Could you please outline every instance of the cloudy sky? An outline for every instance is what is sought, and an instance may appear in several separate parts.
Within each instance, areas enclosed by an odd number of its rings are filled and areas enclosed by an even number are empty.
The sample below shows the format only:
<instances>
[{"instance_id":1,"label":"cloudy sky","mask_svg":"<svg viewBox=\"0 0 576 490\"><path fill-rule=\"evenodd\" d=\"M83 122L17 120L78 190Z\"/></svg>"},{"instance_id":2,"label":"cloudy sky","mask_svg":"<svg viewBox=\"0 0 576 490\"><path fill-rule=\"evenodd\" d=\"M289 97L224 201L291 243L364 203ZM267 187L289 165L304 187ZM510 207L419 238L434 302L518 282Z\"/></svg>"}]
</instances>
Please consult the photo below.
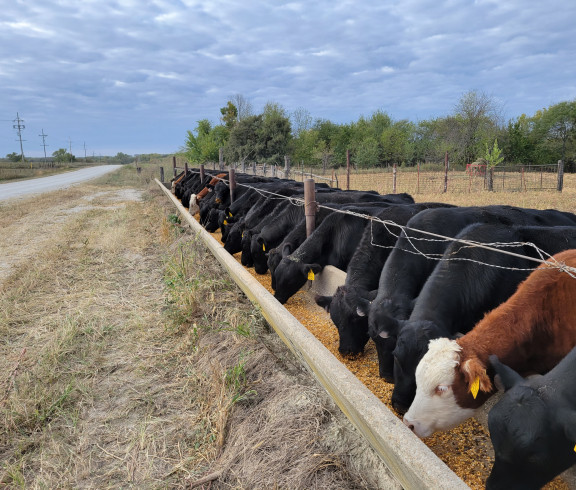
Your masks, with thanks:
<instances>
[{"instance_id":1,"label":"cloudy sky","mask_svg":"<svg viewBox=\"0 0 576 490\"><path fill-rule=\"evenodd\" d=\"M75 156L97 155L175 152L184 144L187 129L193 130L200 118L219 123L219 110L234 94L241 94L259 113L266 102L276 102L290 112L303 107L314 117L346 124L381 108L396 120L405 118L414 121L449 115L462 95L473 89L491 96L501 105L507 119L576 97L576 2L565 0L394 0L318 0L310 2L274 0L147 0L13 0L3 2L0 18L0 157L20 149L13 123L17 113L24 119L24 154L43 156L41 132L46 133L47 153L71 146Z\"/></svg>"}]
</instances>

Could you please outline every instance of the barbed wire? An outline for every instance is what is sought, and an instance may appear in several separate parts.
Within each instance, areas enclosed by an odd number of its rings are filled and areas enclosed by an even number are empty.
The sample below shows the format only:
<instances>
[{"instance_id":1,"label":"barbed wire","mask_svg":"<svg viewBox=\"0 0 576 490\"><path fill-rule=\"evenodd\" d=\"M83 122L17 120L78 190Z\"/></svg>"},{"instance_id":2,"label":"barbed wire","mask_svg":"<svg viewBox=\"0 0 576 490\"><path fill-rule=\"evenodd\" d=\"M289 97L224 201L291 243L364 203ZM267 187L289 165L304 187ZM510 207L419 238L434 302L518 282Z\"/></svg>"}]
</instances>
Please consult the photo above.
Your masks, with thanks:
<instances>
[{"instance_id":1,"label":"barbed wire","mask_svg":"<svg viewBox=\"0 0 576 490\"><path fill-rule=\"evenodd\" d=\"M314 200L313 204L320 208L328 209L334 212L354 216L371 222L371 245L384 248L394 248L395 246L385 246L374 243L373 230L373 222L380 223L386 227L387 231L398 239L402 235L412 247L414 251L403 248L404 252L420 255L430 260L443 261L459 260L472 262L491 267L519 271L529 271L533 268L518 268L498 265L463 257L450 257L446 258L444 253L438 254L424 252L415 245L414 241L440 242L447 241L463 244L468 248L482 248L487 250L512 256L557 269L576 279L576 268L572 267L560 262L546 252L530 242L499 242L487 243L460 239L422 230L399 224L391 220L383 220L377 217L349 210L337 209L319 203ZM286 199L294 206L305 206L304 199L279 194L268 190L260 189L244 183L236 183L237 186L242 186L255 191L264 196L276 196L276 199ZM520 247L528 246L533 248L540 257L540 259L502 249L498 247ZM423 234L435 238L429 238L410 236L407 231ZM387 226L394 226L401 229L401 233L393 233ZM219 179L229 185L229 180L221 178ZM206 171L205 175L213 176ZM201 173L192 171L194 173Z\"/></svg>"}]
</instances>

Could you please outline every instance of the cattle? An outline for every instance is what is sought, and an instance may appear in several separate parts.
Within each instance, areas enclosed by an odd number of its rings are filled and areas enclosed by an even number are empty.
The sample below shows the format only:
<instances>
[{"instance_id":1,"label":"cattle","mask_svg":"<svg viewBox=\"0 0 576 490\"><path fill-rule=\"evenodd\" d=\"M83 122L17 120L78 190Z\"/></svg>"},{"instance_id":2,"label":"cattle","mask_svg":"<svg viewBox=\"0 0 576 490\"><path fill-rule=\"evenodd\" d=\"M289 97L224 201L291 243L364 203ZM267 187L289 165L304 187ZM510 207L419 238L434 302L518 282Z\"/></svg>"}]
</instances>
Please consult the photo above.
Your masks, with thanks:
<instances>
[{"instance_id":1,"label":"cattle","mask_svg":"<svg viewBox=\"0 0 576 490\"><path fill-rule=\"evenodd\" d=\"M328 216L300 246L288 256L283 258L274 271L275 298L283 304L301 288L312 275L321 272L326 265L332 265L341 269L346 269L367 224L367 220L363 217L352 214L333 213ZM384 207L390 206L384 202L376 206L364 207L355 207L349 206L346 210L367 215L376 215Z\"/></svg>"},{"instance_id":2,"label":"cattle","mask_svg":"<svg viewBox=\"0 0 576 490\"><path fill-rule=\"evenodd\" d=\"M199 208L198 202L205 198L206 195L213 190L217 183L224 178L228 177L228 173L220 173L211 179L207 185L200 191L196 194L190 195L189 202L188 206L190 214L194 215L200 211L200 206Z\"/></svg>"},{"instance_id":3,"label":"cattle","mask_svg":"<svg viewBox=\"0 0 576 490\"><path fill-rule=\"evenodd\" d=\"M376 296L379 278L383 266L395 244L401 229L398 225L406 225L410 218L425 209L437 207L452 207L451 205L439 203L420 203L392 206L384 209L376 215L377 219L387 223L372 222L370 226L366 226L363 235L347 268L345 284L338 287L333 296L315 296L316 303L330 313L331 318L339 332L339 352L345 355L353 355L361 353L369 339L368 330L368 320L366 316L358 314L358 304L363 301L372 301Z\"/></svg>"},{"instance_id":4,"label":"cattle","mask_svg":"<svg viewBox=\"0 0 576 490\"><path fill-rule=\"evenodd\" d=\"M466 333L476 325L486 313L505 301L514 293L518 286L538 264L529 258L540 258L540 249L546 254L551 255L576 247L576 226L566 227L545 227L474 224L464 229L456 239L484 243L498 243L498 249L515 253L511 255L484 248L467 246L456 241L447 249L442 260L437 264L418 297L410 317L407 321L398 321L396 346L393 352L394 364L394 389L392 395L392 405L399 413L404 413L412 401L416 391L415 371L418 363L426 352L430 340L442 337L451 337ZM374 337L379 332L371 332Z\"/></svg>"},{"instance_id":5,"label":"cattle","mask_svg":"<svg viewBox=\"0 0 576 490\"><path fill-rule=\"evenodd\" d=\"M430 341L428 350L416 368L416 396L404 418L404 423L420 437L427 437L435 431L451 429L469 417L496 391L493 382L494 372L488 361L490 355L496 355L501 361L524 376L535 373L545 373L554 367L576 344L576 277L576 250L572 249L557 254L549 261L572 269L570 273L558 267L543 264L533 271L508 300L490 312L467 334L456 340L441 338Z\"/></svg>"},{"instance_id":6,"label":"cattle","mask_svg":"<svg viewBox=\"0 0 576 490\"><path fill-rule=\"evenodd\" d=\"M576 369L576 347L549 372L541 376L535 376L525 379L514 370L500 362L497 356L492 355L489 359L504 388L505 392L489 412L488 423L495 454L495 461L486 485L487 490L521 490L539 489L558 475L576 463L576 385L573 380Z\"/></svg>"},{"instance_id":7,"label":"cattle","mask_svg":"<svg viewBox=\"0 0 576 490\"><path fill-rule=\"evenodd\" d=\"M406 230L402 233L384 266L380 277L377 296L371 304L366 302L358 307L368 316L370 332L380 332L380 335L371 335L379 348L380 372L382 377L388 378L393 376L393 353L397 332L397 320L407 320L410 316L417 297L436 264L450 243L450 239L445 240L416 231L417 230L453 238L467 226L474 223L501 224L508 225L571 226L576 225L576 215L554 210L539 210L506 206L486 206L428 209L419 213L408 222ZM386 332L389 338L382 340L382 332Z\"/></svg>"}]
</instances>

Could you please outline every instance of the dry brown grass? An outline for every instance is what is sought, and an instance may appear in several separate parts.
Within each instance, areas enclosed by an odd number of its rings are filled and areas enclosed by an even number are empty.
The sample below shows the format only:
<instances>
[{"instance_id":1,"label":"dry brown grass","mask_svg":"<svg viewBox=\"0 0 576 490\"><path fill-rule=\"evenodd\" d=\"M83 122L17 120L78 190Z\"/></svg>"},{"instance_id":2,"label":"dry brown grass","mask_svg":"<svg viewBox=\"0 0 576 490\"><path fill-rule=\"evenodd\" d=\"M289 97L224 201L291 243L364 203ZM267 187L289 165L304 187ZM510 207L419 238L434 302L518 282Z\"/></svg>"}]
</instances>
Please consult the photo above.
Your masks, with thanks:
<instances>
[{"instance_id":1,"label":"dry brown grass","mask_svg":"<svg viewBox=\"0 0 576 490\"><path fill-rule=\"evenodd\" d=\"M34 198L0 203L0 375L0 486L31 488L174 488L187 487L207 474L210 488L375 488L390 475L337 412L328 397L301 369L253 307L200 245L174 222L173 211L160 191L148 185L156 168L145 168L140 176L127 167L92 184ZM374 467L365 477L363 463ZM364 456L351 459L353 453Z\"/></svg>"}]
</instances>

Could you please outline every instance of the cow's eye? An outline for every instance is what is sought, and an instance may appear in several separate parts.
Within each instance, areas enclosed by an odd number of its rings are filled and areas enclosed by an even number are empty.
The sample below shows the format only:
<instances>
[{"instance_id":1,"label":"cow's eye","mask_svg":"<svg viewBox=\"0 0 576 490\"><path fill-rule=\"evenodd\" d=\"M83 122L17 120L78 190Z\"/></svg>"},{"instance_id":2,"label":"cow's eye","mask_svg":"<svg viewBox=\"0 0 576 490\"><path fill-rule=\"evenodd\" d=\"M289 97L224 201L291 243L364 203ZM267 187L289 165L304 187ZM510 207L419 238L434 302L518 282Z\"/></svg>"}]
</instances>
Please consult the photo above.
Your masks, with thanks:
<instances>
[{"instance_id":1,"label":"cow's eye","mask_svg":"<svg viewBox=\"0 0 576 490\"><path fill-rule=\"evenodd\" d=\"M441 395L449 391L449 386L447 385L438 385L435 389L435 394Z\"/></svg>"}]
</instances>

